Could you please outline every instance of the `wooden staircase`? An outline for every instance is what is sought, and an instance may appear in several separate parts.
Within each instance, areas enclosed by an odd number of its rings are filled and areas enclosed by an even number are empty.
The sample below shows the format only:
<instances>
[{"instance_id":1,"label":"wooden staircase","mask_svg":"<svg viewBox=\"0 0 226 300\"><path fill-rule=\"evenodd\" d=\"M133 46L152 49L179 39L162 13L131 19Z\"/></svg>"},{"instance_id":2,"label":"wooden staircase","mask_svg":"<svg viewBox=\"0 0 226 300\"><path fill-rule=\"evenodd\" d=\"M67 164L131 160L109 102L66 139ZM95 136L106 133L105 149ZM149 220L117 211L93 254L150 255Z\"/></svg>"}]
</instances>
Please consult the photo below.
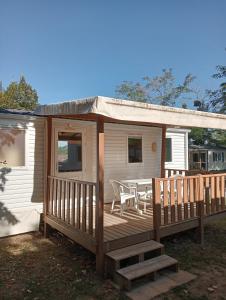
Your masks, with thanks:
<instances>
[{"instance_id":1,"label":"wooden staircase","mask_svg":"<svg viewBox=\"0 0 226 300\"><path fill-rule=\"evenodd\" d=\"M195 278L195 276L187 272L181 271L178 270L178 261L170 256L164 254L164 246L160 243L159 243L152 240L134 245L106 253L106 275L111 278L119 285L122 290L126 290L129 298L134 300L137 299L141 300L150 299L163 293L179 285L186 283Z\"/></svg>"}]
</instances>

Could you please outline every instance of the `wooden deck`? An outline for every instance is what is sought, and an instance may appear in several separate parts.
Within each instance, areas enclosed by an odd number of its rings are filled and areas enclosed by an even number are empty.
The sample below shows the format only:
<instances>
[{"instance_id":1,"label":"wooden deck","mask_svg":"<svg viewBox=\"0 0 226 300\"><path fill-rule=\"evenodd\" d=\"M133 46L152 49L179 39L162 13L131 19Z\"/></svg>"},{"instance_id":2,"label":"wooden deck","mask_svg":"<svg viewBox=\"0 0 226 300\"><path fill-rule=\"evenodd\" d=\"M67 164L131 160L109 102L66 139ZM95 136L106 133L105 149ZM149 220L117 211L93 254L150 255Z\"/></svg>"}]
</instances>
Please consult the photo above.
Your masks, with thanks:
<instances>
[{"instance_id":1,"label":"wooden deck","mask_svg":"<svg viewBox=\"0 0 226 300\"><path fill-rule=\"evenodd\" d=\"M153 238L153 210L150 206L146 212L141 215L135 211L131 210L126 210L121 217L119 211L116 211L113 213L110 212L110 205L105 205L104 210L104 236L105 250L106 252L112 250L119 248L123 246L126 246L134 244L134 241L140 242L148 240Z\"/></svg>"},{"instance_id":2,"label":"wooden deck","mask_svg":"<svg viewBox=\"0 0 226 300\"><path fill-rule=\"evenodd\" d=\"M110 210L111 206L107 204L104 207L104 236L105 252L111 251L121 247L122 246L128 246L134 244L134 242L142 242L153 238L153 209L149 207L146 212L141 215L135 211L131 210L126 210L121 217L120 213L117 211L111 214ZM55 228L71 238L76 241L77 239L80 243L94 253L95 251L94 243L90 242L88 247L88 240L89 236L85 232L83 237L78 235L80 235L79 231L75 231L75 228L79 228L78 224L75 222L75 227L73 226L69 223L59 219L57 216L46 216L47 223L54 228ZM93 233L92 237L95 241L95 220L93 220ZM93 210L94 215L96 208L94 205ZM76 216L77 214L77 210L78 209L74 208ZM87 219L86 221L88 225L88 214L86 215ZM71 235L68 233L71 232ZM117 210L117 204L116 207Z\"/></svg>"},{"instance_id":3,"label":"wooden deck","mask_svg":"<svg viewBox=\"0 0 226 300\"><path fill-rule=\"evenodd\" d=\"M96 183L84 182L53 177L50 178L50 194L45 217L45 223L60 231L73 240L94 253L98 253L97 249L99 244L98 239L99 230L98 223L98 217L99 211L103 212L101 218L103 217L102 229L103 233L103 238L101 243L104 253L114 250L154 239L158 241L163 237L194 228L199 228L200 234L203 240L203 226L209 219L218 218L226 214L226 174L218 175L206 175L172 178L162 178L154 179L153 188L153 198L146 211L141 214L131 209L125 210L122 216L120 213L119 206L111 213L111 204L106 204L102 207L96 205L95 197L96 189ZM140 210L144 207L141 205Z\"/></svg>"},{"instance_id":4,"label":"wooden deck","mask_svg":"<svg viewBox=\"0 0 226 300\"><path fill-rule=\"evenodd\" d=\"M119 212L110 213L110 206L105 204L104 217L104 242L108 242L117 239L123 238L128 236L137 234L149 231L153 229L153 209L151 208L147 209L147 213L139 214L135 211L131 210L126 210L121 217Z\"/></svg>"},{"instance_id":5,"label":"wooden deck","mask_svg":"<svg viewBox=\"0 0 226 300\"><path fill-rule=\"evenodd\" d=\"M146 213L139 215L136 211L130 210L125 211L121 217L119 212L110 213L110 205L104 205L104 252L106 253L110 251L136 244L154 239L153 218L153 211L152 206L148 208ZM94 230L92 241L89 234L85 233L81 233L69 224L53 216L46 216L46 221L49 225L63 233L89 250L94 253L96 252ZM176 233L199 227L199 221L197 217L195 218L161 227L160 234L161 238L172 235ZM216 220L223 217L226 217L226 212L205 217L204 223L207 223L211 220Z\"/></svg>"}]
</instances>

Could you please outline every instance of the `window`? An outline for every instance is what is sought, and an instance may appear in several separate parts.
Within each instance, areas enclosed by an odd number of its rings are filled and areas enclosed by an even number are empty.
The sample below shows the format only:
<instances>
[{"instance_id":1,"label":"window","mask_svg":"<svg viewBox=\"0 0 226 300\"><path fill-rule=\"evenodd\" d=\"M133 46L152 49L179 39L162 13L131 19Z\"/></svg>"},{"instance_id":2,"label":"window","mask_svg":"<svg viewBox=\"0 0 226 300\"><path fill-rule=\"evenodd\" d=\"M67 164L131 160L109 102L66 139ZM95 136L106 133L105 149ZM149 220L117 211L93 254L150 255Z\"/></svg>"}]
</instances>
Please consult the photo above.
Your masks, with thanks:
<instances>
[{"instance_id":1,"label":"window","mask_svg":"<svg viewBox=\"0 0 226 300\"><path fill-rule=\"evenodd\" d=\"M58 158L58 172L73 172L82 171L82 134L80 133L64 132L59 132L58 135L58 154L57 152Z\"/></svg>"},{"instance_id":2,"label":"window","mask_svg":"<svg viewBox=\"0 0 226 300\"><path fill-rule=\"evenodd\" d=\"M222 152L222 162L224 162L225 161L224 152Z\"/></svg>"},{"instance_id":3,"label":"window","mask_svg":"<svg viewBox=\"0 0 226 300\"><path fill-rule=\"evenodd\" d=\"M218 156L216 152L213 152L213 162L217 162L218 160Z\"/></svg>"},{"instance_id":4,"label":"window","mask_svg":"<svg viewBox=\"0 0 226 300\"><path fill-rule=\"evenodd\" d=\"M9 167L21 167L25 166L25 130L21 129L14 128L12 129L0 129L0 167L2 167L5 165Z\"/></svg>"},{"instance_id":5,"label":"window","mask_svg":"<svg viewBox=\"0 0 226 300\"><path fill-rule=\"evenodd\" d=\"M172 138L166 138L166 162L172 162Z\"/></svg>"},{"instance_id":6,"label":"window","mask_svg":"<svg viewBox=\"0 0 226 300\"><path fill-rule=\"evenodd\" d=\"M141 163L142 161L142 137L128 137L128 162L131 163Z\"/></svg>"},{"instance_id":7,"label":"window","mask_svg":"<svg viewBox=\"0 0 226 300\"><path fill-rule=\"evenodd\" d=\"M197 153L193 153L193 162L199 162L199 154Z\"/></svg>"},{"instance_id":8,"label":"window","mask_svg":"<svg viewBox=\"0 0 226 300\"><path fill-rule=\"evenodd\" d=\"M221 153L218 153L218 161L221 161Z\"/></svg>"}]
</instances>

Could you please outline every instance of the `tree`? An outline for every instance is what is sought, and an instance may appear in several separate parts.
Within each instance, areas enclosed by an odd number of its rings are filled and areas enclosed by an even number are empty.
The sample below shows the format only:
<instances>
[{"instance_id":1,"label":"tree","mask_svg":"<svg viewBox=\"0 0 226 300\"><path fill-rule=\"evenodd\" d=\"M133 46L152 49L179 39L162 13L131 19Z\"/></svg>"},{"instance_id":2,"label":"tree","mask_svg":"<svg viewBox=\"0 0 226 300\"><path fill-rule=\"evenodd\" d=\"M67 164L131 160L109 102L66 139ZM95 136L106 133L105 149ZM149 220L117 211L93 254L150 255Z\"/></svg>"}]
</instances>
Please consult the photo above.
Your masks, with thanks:
<instances>
[{"instance_id":1,"label":"tree","mask_svg":"<svg viewBox=\"0 0 226 300\"><path fill-rule=\"evenodd\" d=\"M210 91L210 103L212 107L214 112L221 113L225 114L226 112L226 82L222 83L221 82L219 89L214 91Z\"/></svg>"},{"instance_id":2,"label":"tree","mask_svg":"<svg viewBox=\"0 0 226 300\"><path fill-rule=\"evenodd\" d=\"M211 90L207 90L201 93L194 102L194 106L197 110L202 111L210 111L220 113L226 113L226 81L220 84L219 89L213 91ZM195 144L203 145L203 143L208 143L209 145L222 146L222 145L226 146L226 136L225 131L219 130L200 128L202 129L194 128L190 132L190 137L193 141L194 145ZM226 66L218 65L216 68L217 72L211 77L218 79L226 77Z\"/></svg>"},{"instance_id":3,"label":"tree","mask_svg":"<svg viewBox=\"0 0 226 300\"><path fill-rule=\"evenodd\" d=\"M205 145L207 142L209 145L209 141L210 139L211 133L208 129L204 128L192 128L192 129L189 135L189 139L191 140L192 144L199 145Z\"/></svg>"},{"instance_id":4,"label":"tree","mask_svg":"<svg viewBox=\"0 0 226 300\"><path fill-rule=\"evenodd\" d=\"M15 108L20 109L33 110L37 107L38 103L38 96L36 90L32 88L32 86L26 82L26 81L23 75L18 82L11 82L4 92L4 90L0 91L0 108Z\"/></svg>"},{"instance_id":5,"label":"tree","mask_svg":"<svg viewBox=\"0 0 226 300\"><path fill-rule=\"evenodd\" d=\"M209 90L203 90L197 89L195 90L194 91L194 97L195 99L193 103L194 109L195 107L198 111L202 111L206 112L210 111L210 101L209 96L210 98L210 94Z\"/></svg>"},{"instance_id":6,"label":"tree","mask_svg":"<svg viewBox=\"0 0 226 300\"><path fill-rule=\"evenodd\" d=\"M214 111L220 113L226 113L226 82L222 82L220 85L218 90L208 92L210 93L210 102ZM219 65L216 67L217 73L213 74L213 78L219 79L224 78L226 78L226 66L220 65Z\"/></svg>"},{"instance_id":7,"label":"tree","mask_svg":"<svg viewBox=\"0 0 226 300\"><path fill-rule=\"evenodd\" d=\"M185 94L187 95L193 92L193 89L191 88L191 84L195 78L195 77L190 74L186 75L185 79L181 84L177 84L174 76L171 69L163 69L161 75L153 77L145 76L142 80L142 82L135 83L131 81L123 81L123 83L116 87L116 96L130 100L152 103L168 106L175 106L176 101L184 101L183 97Z\"/></svg>"}]
</instances>

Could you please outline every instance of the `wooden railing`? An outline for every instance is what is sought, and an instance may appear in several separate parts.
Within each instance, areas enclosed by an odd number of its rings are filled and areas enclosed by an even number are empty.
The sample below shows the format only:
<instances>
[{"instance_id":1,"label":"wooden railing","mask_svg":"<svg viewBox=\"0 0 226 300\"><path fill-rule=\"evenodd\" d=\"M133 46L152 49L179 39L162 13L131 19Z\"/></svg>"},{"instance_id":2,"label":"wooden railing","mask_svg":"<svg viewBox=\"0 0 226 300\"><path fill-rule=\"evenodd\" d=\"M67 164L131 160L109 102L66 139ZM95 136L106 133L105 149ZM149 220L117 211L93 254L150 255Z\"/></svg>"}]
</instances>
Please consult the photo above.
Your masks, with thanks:
<instances>
[{"instance_id":1,"label":"wooden railing","mask_svg":"<svg viewBox=\"0 0 226 300\"><path fill-rule=\"evenodd\" d=\"M187 170L179 169L165 169L165 177L168 178L174 175L181 175L185 176L187 174Z\"/></svg>"},{"instance_id":2,"label":"wooden railing","mask_svg":"<svg viewBox=\"0 0 226 300\"><path fill-rule=\"evenodd\" d=\"M91 182L81 181L71 179L67 179L49 176L48 181L49 179L48 189L49 187L49 195L47 205L47 216L52 216L72 227L77 230L87 234L92 237L95 237L95 220L96 212L95 214L96 206L95 202L96 188L96 183Z\"/></svg>"},{"instance_id":3,"label":"wooden railing","mask_svg":"<svg viewBox=\"0 0 226 300\"><path fill-rule=\"evenodd\" d=\"M226 210L226 183L225 185L226 177L226 173L221 174L214 174L190 176L179 176L168 178L153 178L153 193L154 227L156 234L158 240L160 236L160 228L166 226L171 225L196 218L198 218L202 221L205 216L209 216Z\"/></svg>"},{"instance_id":4,"label":"wooden railing","mask_svg":"<svg viewBox=\"0 0 226 300\"><path fill-rule=\"evenodd\" d=\"M224 173L226 171L224 170L209 170L211 171L196 169L191 169L187 170L183 169L165 169L165 178L168 178L175 175L191 176L202 175L220 174Z\"/></svg>"}]
</instances>

